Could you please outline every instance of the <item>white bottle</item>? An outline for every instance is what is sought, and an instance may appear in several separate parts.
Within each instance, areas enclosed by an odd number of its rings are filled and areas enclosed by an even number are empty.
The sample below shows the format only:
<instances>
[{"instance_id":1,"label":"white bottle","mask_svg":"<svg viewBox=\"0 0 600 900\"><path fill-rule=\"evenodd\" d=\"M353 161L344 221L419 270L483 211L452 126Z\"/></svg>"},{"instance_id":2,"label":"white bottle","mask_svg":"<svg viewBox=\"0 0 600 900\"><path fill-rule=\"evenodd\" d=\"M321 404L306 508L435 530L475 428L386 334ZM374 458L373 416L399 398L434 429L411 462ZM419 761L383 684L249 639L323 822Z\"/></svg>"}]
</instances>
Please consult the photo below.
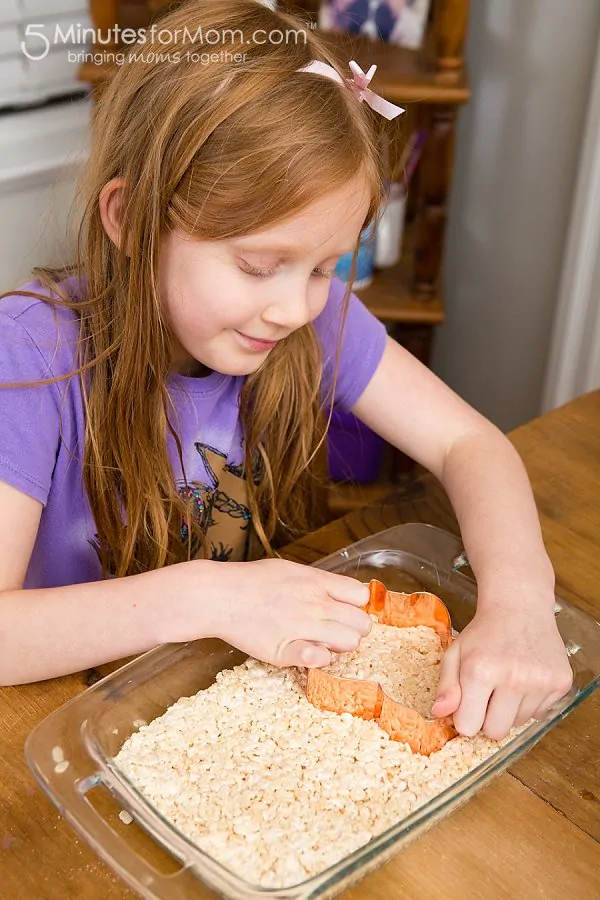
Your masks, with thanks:
<instances>
[{"instance_id":1,"label":"white bottle","mask_svg":"<svg viewBox=\"0 0 600 900\"><path fill-rule=\"evenodd\" d=\"M404 219L406 197L404 187L401 183L392 182L389 186L385 207L377 226L374 263L379 269L395 265L400 258Z\"/></svg>"}]
</instances>

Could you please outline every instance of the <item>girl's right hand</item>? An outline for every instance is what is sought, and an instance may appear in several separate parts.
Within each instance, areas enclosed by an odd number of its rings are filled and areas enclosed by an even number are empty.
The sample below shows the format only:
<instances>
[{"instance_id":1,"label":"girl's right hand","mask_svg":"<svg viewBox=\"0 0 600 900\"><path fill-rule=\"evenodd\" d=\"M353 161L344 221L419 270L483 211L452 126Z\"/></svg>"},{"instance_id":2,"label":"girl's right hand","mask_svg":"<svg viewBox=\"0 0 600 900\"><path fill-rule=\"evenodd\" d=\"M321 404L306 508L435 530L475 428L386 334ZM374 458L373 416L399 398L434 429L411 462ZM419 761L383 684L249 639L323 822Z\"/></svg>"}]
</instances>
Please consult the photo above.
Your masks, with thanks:
<instances>
[{"instance_id":1,"label":"girl's right hand","mask_svg":"<svg viewBox=\"0 0 600 900\"><path fill-rule=\"evenodd\" d=\"M282 559L267 559L252 562L232 563L214 562L210 571L202 561L197 561L204 569L203 587L195 597L195 604L208 603L212 605L210 620L211 633L254 657L277 666L323 667L331 662L331 652L352 652L371 629L372 620L363 608L369 600L369 587L355 579Z\"/></svg>"}]
</instances>

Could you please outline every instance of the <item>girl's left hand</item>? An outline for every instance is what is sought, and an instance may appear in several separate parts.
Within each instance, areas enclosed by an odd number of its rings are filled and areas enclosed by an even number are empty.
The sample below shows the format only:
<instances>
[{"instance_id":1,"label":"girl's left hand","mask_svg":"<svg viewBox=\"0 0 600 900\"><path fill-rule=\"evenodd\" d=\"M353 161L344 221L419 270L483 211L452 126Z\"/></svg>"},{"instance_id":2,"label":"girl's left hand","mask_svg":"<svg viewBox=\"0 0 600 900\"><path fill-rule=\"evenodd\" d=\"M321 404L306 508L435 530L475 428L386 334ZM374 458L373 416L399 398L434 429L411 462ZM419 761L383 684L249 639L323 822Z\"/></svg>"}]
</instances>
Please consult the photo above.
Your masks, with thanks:
<instances>
[{"instance_id":1,"label":"girl's left hand","mask_svg":"<svg viewBox=\"0 0 600 900\"><path fill-rule=\"evenodd\" d=\"M436 716L454 715L454 724L459 733L471 737L482 729L487 738L502 740L514 725L518 726L541 715L571 688L573 677L567 655L556 625L552 604L545 603L536 609L512 602L507 602L481 608L444 654L436 701L431 712Z\"/></svg>"}]
</instances>

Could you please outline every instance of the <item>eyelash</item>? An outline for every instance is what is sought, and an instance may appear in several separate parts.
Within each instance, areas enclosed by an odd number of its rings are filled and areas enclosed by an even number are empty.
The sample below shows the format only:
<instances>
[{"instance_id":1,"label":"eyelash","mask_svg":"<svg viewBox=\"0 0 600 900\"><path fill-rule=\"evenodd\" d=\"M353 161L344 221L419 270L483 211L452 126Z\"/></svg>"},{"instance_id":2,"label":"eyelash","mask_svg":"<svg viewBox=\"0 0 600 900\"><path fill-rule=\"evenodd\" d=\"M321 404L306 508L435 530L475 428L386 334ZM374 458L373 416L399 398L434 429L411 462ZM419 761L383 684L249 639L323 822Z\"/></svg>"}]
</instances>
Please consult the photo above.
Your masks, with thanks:
<instances>
[{"instance_id":1,"label":"eyelash","mask_svg":"<svg viewBox=\"0 0 600 900\"><path fill-rule=\"evenodd\" d=\"M252 267L245 263L242 269L245 273L253 277L267 278L274 274L275 269L259 268ZM330 279L334 277L334 271L329 271L319 267L313 270L313 274Z\"/></svg>"}]
</instances>

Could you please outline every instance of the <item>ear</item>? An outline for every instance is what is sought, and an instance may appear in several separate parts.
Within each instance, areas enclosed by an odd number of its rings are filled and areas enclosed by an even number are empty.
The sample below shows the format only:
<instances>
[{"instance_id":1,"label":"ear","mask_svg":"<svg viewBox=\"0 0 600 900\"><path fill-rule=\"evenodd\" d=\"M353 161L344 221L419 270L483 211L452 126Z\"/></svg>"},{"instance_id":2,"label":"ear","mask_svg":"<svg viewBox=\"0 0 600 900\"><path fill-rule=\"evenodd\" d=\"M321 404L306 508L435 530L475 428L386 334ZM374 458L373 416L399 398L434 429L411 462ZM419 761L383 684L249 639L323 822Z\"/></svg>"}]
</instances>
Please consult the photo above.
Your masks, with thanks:
<instances>
[{"instance_id":1,"label":"ear","mask_svg":"<svg viewBox=\"0 0 600 900\"><path fill-rule=\"evenodd\" d=\"M125 185L123 178L115 178L108 182L103 188L100 194L99 201L99 208L101 220L106 233L111 240L117 247L121 247L122 231L120 217L121 204L123 200Z\"/></svg>"}]
</instances>

